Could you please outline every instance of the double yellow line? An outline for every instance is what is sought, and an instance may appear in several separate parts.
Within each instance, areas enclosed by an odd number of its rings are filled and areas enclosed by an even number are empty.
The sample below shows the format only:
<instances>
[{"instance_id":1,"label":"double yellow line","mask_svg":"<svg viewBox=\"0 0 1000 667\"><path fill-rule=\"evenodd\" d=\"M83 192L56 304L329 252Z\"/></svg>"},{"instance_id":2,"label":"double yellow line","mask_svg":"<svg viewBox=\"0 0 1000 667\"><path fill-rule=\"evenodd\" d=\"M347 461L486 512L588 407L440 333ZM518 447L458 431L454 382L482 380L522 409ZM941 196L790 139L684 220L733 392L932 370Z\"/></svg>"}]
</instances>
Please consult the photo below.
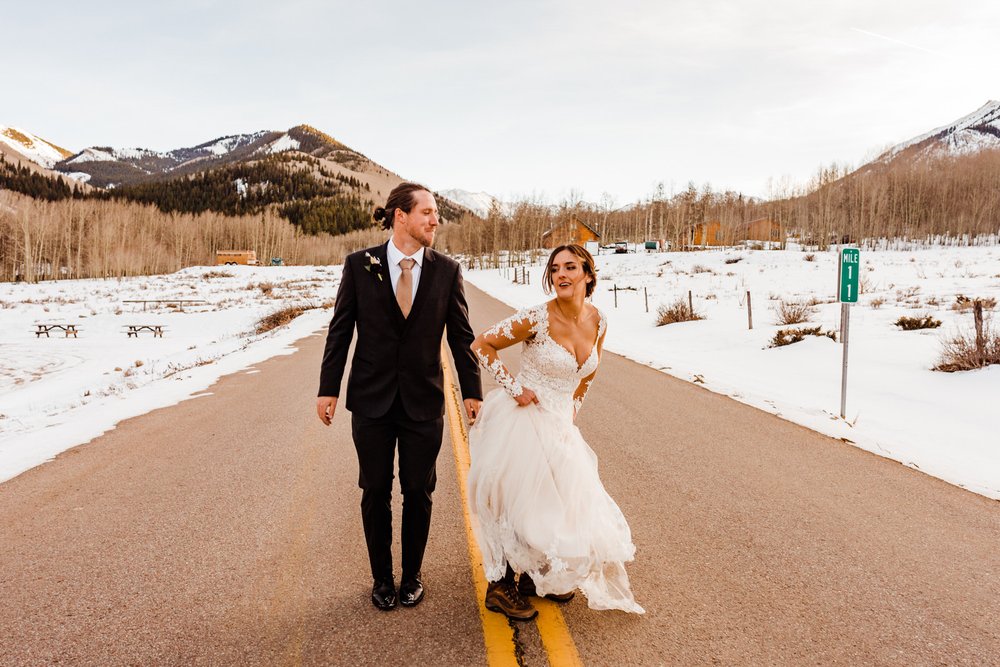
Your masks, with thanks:
<instances>
[{"instance_id":1,"label":"double yellow line","mask_svg":"<svg viewBox=\"0 0 1000 667\"><path fill-rule=\"evenodd\" d=\"M477 605L483 630L488 666L493 667L518 667L516 655L517 648L512 627L503 615L486 610L483 603L487 587L487 582L480 552L474 536L467 495L467 480L470 463L470 457L463 404L449 365L447 348L442 345L442 362L444 374L447 413L467 534L467 543L477 597ZM558 605L543 598L533 598L532 603L539 612L535 620L550 667L575 667L582 664L568 627Z\"/></svg>"}]
</instances>

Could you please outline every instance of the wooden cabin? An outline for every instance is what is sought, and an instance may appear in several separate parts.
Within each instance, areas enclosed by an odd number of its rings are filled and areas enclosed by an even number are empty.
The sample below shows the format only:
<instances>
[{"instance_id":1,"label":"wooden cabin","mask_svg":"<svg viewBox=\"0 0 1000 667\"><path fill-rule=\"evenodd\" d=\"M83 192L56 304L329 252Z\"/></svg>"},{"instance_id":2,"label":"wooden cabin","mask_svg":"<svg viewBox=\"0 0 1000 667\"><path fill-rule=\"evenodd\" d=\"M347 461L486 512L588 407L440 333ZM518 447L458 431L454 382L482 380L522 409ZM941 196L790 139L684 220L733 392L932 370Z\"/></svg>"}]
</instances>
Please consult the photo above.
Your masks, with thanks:
<instances>
[{"instance_id":1,"label":"wooden cabin","mask_svg":"<svg viewBox=\"0 0 1000 667\"><path fill-rule=\"evenodd\" d=\"M575 243L584 246L588 242L600 242L600 235L591 227L573 216L569 220L554 227L543 233L542 238L542 246L546 248L554 248L559 245Z\"/></svg>"},{"instance_id":2,"label":"wooden cabin","mask_svg":"<svg viewBox=\"0 0 1000 667\"><path fill-rule=\"evenodd\" d=\"M782 235L782 230L780 224L767 218L761 218L745 223L737 227L737 232L733 237L738 241L780 242L783 240Z\"/></svg>"},{"instance_id":3,"label":"wooden cabin","mask_svg":"<svg viewBox=\"0 0 1000 667\"><path fill-rule=\"evenodd\" d=\"M690 238L690 245L695 246L723 246L729 244L729 239L719 219L705 222L694 224L691 229Z\"/></svg>"},{"instance_id":4,"label":"wooden cabin","mask_svg":"<svg viewBox=\"0 0 1000 667\"><path fill-rule=\"evenodd\" d=\"M767 218L761 218L749 222L732 224L723 224L718 219L692 225L690 232L690 245L698 247L729 246L749 241L779 243L783 241L781 225Z\"/></svg>"}]
</instances>

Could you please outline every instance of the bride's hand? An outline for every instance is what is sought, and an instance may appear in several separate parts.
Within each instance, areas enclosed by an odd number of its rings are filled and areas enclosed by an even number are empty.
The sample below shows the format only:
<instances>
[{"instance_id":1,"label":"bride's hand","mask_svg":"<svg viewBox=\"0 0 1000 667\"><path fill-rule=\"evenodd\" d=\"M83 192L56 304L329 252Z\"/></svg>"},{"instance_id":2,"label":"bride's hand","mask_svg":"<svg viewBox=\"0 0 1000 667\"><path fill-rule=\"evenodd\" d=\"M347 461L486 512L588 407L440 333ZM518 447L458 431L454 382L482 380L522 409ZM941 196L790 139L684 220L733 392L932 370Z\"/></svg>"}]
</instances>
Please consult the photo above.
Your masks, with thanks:
<instances>
[{"instance_id":1,"label":"bride's hand","mask_svg":"<svg viewBox=\"0 0 1000 667\"><path fill-rule=\"evenodd\" d=\"M531 390L527 388L523 388L521 394L514 399L519 406L523 407L533 403L537 404L539 402L535 393Z\"/></svg>"}]
</instances>

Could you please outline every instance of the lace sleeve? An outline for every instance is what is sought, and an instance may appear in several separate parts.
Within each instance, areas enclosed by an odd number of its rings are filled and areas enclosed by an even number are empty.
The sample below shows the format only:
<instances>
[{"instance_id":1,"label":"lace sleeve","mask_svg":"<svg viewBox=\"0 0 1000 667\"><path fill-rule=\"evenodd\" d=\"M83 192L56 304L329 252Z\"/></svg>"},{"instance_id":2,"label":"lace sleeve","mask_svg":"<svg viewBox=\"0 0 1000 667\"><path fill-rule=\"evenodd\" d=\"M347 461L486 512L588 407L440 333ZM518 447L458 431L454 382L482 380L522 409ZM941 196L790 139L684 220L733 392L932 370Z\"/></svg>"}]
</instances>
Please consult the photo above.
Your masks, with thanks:
<instances>
[{"instance_id":1,"label":"lace sleeve","mask_svg":"<svg viewBox=\"0 0 1000 667\"><path fill-rule=\"evenodd\" d=\"M586 395L588 392L593 381L596 376L597 370L595 369L592 373L583 378L580 382L574 393L573 399L574 409L574 418L579 413ZM600 311L600 317L597 341L597 351L599 359L603 350L603 345L607 324L604 314Z\"/></svg>"},{"instance_id":2,"label":"lace sleeve","mask_svg":"<svg viewBox=\"0 0 1000 667\"><path fill-rule=\"evenodd\" d=\"M533 309L526 309L499 322L478 336L473 343L473 350L482 367L493 375L498 384L506 390L513 398L517 398L524 390L519 381L512 375L499 358L498 351L528 339L534 335L537 319Z\"/></svg>"}]
</instances>

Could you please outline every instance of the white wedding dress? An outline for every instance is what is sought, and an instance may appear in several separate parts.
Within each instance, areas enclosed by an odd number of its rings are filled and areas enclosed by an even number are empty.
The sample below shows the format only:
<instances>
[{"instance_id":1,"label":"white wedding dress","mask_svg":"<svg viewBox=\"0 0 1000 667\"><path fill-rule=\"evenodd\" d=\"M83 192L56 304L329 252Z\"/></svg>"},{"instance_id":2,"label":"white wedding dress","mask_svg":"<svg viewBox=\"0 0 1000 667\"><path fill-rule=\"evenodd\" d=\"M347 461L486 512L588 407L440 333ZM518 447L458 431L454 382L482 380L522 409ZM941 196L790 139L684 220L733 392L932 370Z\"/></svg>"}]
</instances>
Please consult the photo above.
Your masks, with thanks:
<instances>
[{"instance_id":1,"label":"white wedding dress","mask_svg":"<svg viewBox=\"0 0 1000 667\"><path fill-rule=\"evenodd\" d=\"M633 559L635 551L627 521L599 479L597 458L572 420L583 398L574 395L583 380L596 371L599 362L596 344L581 368L573 354L549 336L547 304L523 310L492 328L487 334L512 339L511 330L515 323L529 321L533 335L523 342L520 375L511 377L498 359L479 358L504 388L489 392L469 436L471 456L469 495L474 528L489 581L501 580L509 563L515 571L530 574L539 595L564 593L577 589L583 592L591 608L643 613L644 609L635 602L623 564ZM539 403L521 407L513 400L524 386L536 392ZM607 324L602 312L597 341L604 333Z\"/></svg>"}]
</instances>

